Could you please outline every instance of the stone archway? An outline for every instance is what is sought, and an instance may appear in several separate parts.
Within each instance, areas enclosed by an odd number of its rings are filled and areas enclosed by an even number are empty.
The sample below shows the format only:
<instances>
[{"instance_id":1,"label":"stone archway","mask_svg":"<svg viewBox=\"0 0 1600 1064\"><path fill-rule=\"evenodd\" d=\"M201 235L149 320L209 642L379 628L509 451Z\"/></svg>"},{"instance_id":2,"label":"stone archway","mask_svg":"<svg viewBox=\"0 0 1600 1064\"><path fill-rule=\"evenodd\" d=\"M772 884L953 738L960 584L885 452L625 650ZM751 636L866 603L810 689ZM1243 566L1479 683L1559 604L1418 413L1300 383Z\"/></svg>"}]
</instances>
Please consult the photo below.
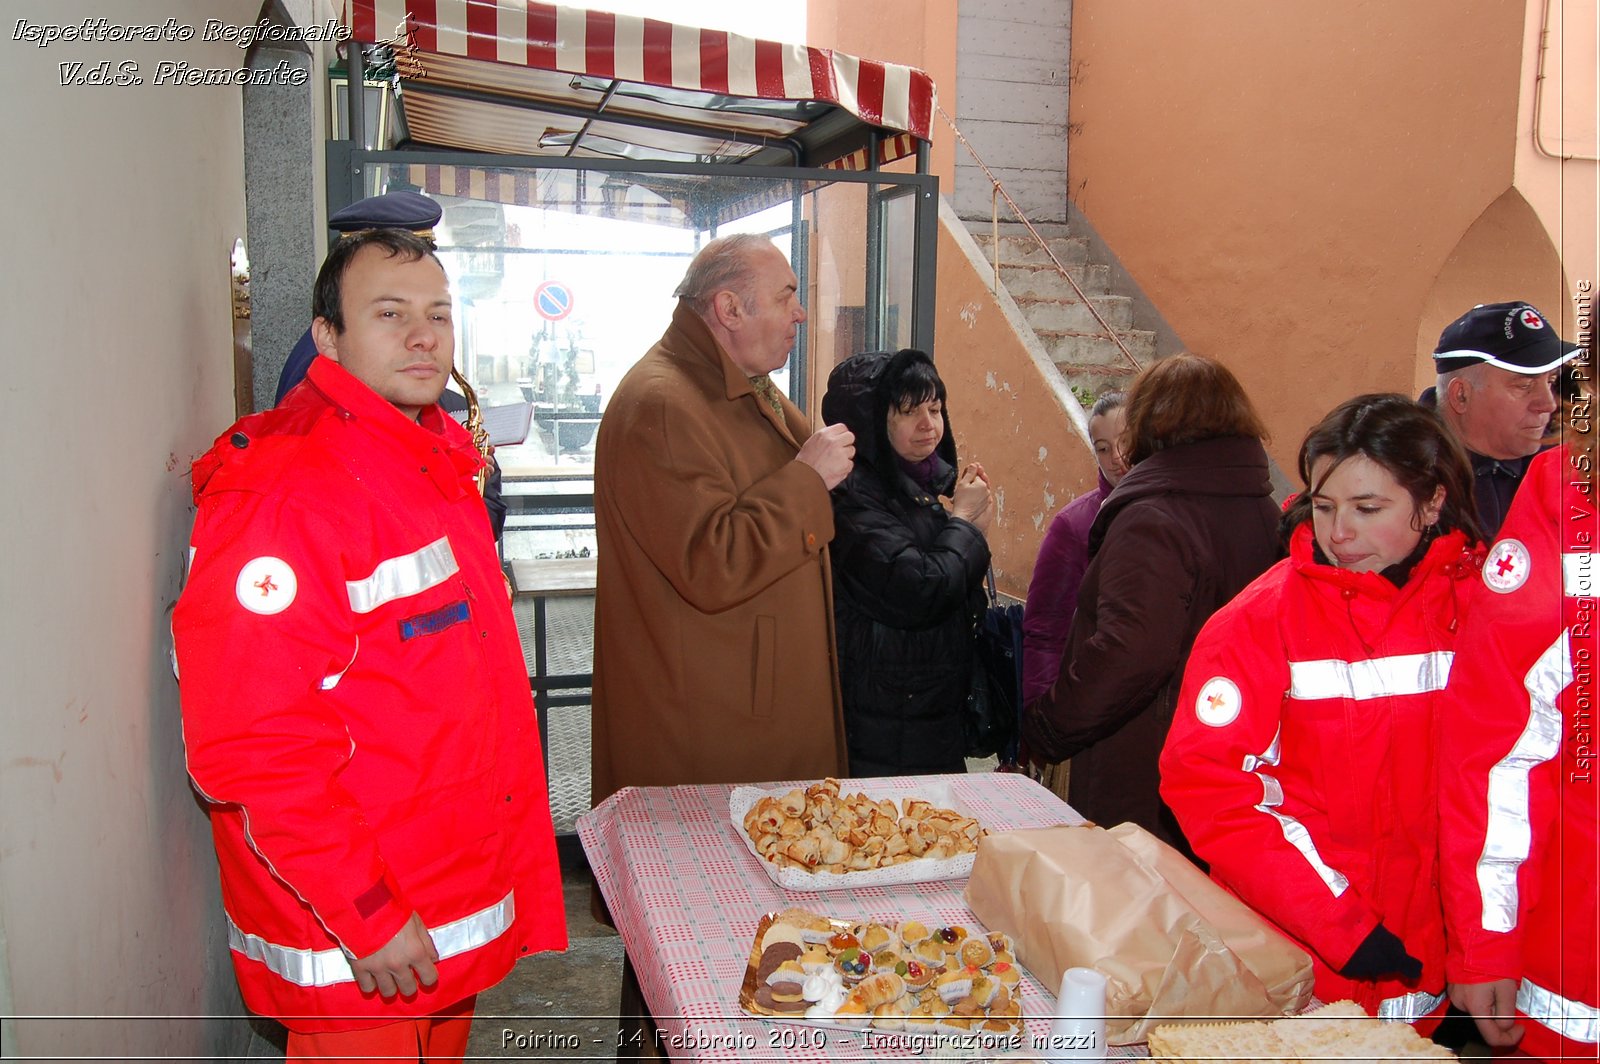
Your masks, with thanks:
<instances>
[{"instance_id":1,"label":"stone archway","mask_svg":"<svg viewBox=\"0 0 1600 1064\"><path fill-rule=\"evenodd\" d=\"M1435 382L1430 355L1444 326L1476 304L1522 299L1534 304L1560 322L1570 290L1560 255L1530 203L1514 188L1508 188L1468 227L1444 261L1421 307L1416 337L1415 393Z\"/></svg>"}]
</instances>

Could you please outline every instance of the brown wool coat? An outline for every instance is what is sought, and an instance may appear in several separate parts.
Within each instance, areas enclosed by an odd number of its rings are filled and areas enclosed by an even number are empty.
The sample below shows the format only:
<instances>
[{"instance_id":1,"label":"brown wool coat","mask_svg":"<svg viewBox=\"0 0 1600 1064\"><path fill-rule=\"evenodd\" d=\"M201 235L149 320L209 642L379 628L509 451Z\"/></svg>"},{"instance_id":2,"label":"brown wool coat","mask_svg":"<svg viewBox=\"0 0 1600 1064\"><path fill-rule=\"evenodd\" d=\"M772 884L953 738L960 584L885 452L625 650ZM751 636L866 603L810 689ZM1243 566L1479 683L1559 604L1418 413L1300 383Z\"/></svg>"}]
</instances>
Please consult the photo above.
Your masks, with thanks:
<instances>
[{"instance_id":1,"label":"brown wool coat","mask_svg":"<svg viewBox=\"0 0 1600 1064\"><path fill-rule=\"evenodd\" d=\"M846 774L843 729L834 662L833 616L827 547L834 534L830 497L816 471L793 460L811 428L787 399L781 424L694 312L681 302L665 335L622 380L603 417L596 448L595 504L598 546L593 705L592 796L596 804L623 786L806 779Z\"/></svg>"}]
</instances>

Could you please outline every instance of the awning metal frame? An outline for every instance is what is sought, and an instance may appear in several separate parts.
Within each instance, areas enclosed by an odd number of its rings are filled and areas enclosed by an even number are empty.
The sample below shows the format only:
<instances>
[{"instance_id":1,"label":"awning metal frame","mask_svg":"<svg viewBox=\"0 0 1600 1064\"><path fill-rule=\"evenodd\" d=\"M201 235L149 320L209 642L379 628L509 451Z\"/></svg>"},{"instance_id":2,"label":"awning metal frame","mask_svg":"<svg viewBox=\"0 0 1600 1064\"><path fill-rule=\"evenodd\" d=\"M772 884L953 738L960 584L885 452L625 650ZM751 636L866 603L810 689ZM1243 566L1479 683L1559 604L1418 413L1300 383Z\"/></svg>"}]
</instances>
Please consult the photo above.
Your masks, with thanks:
<instances>
[{"instance_id":1,"label":"awning metal frame","mask_svg":"<svg viewBox=\"0 0 1600 1064\"><path fill-rule=\"evenodd\" d=\"M365 149L364 66L361 47L350 47L345 70L348 140L329 140L326 152L328 209L330 214L366 195L363 182L367 167L417 164L506 169L570 169L605 173L750 178L792 182L793 261L803 292L808 291L806 233L802 224L804 185L824 182L867 185L865 323L867 349L886 347L882 208L888 199L914 194L915 202L911 347L933 352L938 224L938 178L928 172L929 144L917 141L916 174L890 173L877 168L882 130L858 124L849 142L858 144L864 131L869 169L857 170L752 163L728 164L627 161L573 156L513 155L430 147L399 150ZM802 332L797 342L795 373L791 373L792 398L804 409L806 333ZM797 164L803 157L800 146L788 139L752 138L746 133L743 140L781 149ZM503 105L526 106L525 101L501 98L495 93L436 87L440 91ZM678 124L605 112L603 122L671 129ZM576 117L601 118L601 112L573 108ZM731 137L730 131L718 130L718 136Z\"/></svg>"}]
</instances>

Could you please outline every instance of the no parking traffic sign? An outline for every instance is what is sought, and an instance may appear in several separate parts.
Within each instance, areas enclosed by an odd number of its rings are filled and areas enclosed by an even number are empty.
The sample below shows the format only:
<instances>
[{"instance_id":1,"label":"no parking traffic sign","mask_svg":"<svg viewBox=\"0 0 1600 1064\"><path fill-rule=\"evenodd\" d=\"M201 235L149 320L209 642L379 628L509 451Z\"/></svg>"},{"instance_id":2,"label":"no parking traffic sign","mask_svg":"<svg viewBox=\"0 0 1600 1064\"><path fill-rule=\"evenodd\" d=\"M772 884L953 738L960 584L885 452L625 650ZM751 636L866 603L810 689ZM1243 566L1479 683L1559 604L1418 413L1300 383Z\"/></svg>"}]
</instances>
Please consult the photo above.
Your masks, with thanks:
<instances>
[{"instance_id":1,"label":"no parking traffic sign","mask_svg":"<svg viewBox=\"0 0 1600 1064\"><path fill-rule=\"evenodd\" d=\"M553 281L547 281L539 284L534 293L535 309L542 318L552 321L562 320L571 313L573 302L571 290L564 283Z\"/></svg>"}]
</instances>

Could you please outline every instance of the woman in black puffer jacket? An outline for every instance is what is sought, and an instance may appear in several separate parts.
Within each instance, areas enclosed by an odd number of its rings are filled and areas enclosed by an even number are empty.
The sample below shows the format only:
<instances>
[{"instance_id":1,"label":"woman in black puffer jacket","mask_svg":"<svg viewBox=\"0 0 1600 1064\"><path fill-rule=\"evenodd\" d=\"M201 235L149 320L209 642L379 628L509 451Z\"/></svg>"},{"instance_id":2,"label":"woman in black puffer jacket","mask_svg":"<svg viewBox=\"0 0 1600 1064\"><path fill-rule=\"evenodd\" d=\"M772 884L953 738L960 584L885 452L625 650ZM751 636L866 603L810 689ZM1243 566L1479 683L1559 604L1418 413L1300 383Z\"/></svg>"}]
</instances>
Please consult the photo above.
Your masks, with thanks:
<instances>
[{"instance_id":1,"label":"woman in black puffer jacket","mask_svg":"<svg viewBox=\"0 0 1600 1064\"><path fill-rule=\"evenodd\" d=\"M945 407L945 388L927 354L909 350L856 355L833 368L821 409L827 424L844 423L857 437L857 461L849 477L834 490L835 534L831 549L840 678L851 772L855 776L901 775L963 771L963 712L973 664L974 620L983 603L982 581L991 557L984 533L993 515L992 493L978 465L959 472Z\"/></svg>"}]
</instances>

